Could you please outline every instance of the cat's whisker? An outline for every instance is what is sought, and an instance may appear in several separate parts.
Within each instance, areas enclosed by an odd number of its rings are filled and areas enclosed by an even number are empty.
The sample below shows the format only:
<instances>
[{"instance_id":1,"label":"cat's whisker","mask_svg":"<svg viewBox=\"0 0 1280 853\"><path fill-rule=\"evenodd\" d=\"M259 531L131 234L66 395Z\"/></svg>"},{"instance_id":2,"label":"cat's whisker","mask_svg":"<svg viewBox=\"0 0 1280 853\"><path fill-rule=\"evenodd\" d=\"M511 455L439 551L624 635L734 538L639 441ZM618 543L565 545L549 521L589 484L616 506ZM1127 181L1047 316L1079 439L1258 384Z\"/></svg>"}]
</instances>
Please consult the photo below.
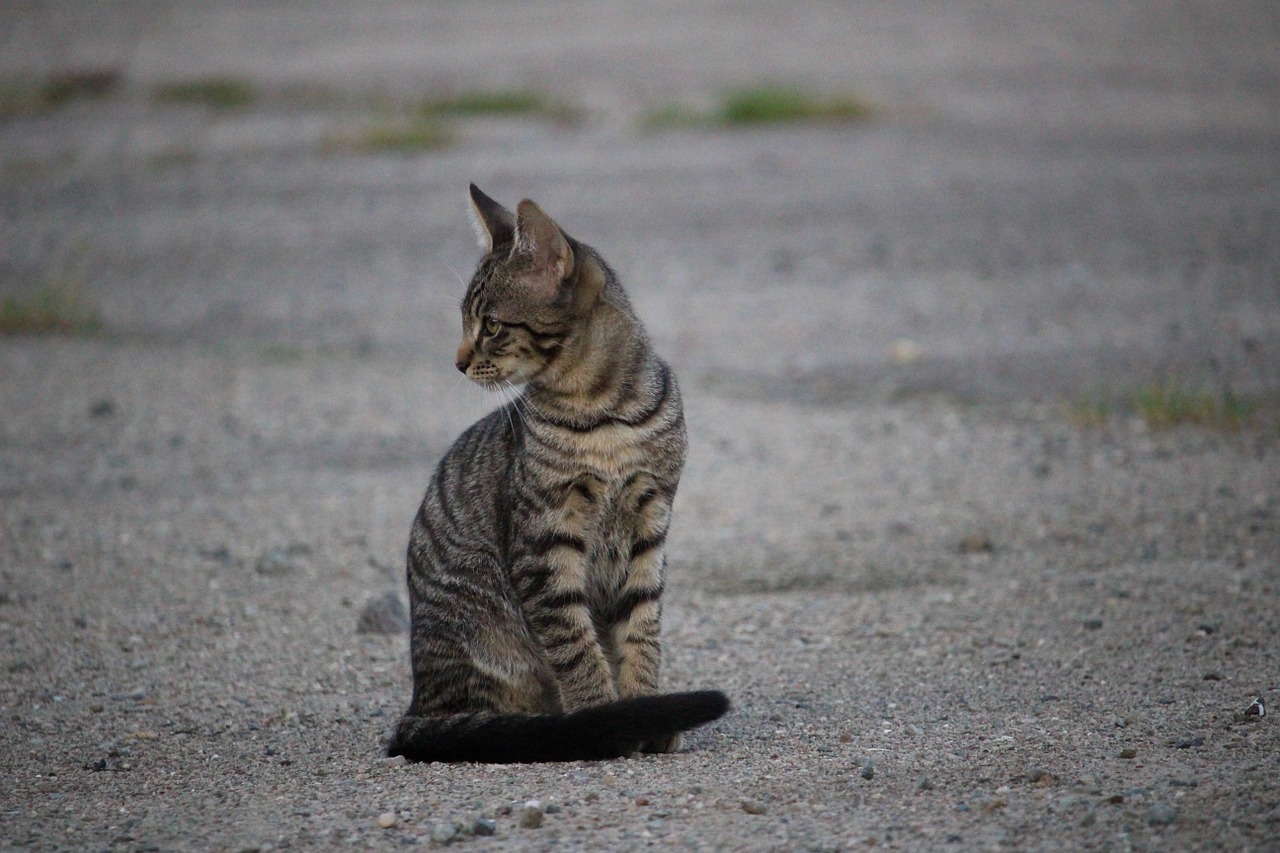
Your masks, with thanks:
<instances>
[{"instance_id":1,"label":"cat's whisker","mask_svg":"<svg viewBox=\"0 0 1280 853\"><path fill-rule=\"evenodd\" d=\"M524 427L528 428L529 420L528 403L521 389L509 380L505 384L510 393L512 405L521 421Z\"/></svg>"},{"instance_id":2,"label":"cat's whisker","mask_svg":"<svg viewBox=\"0 0 1280 853\"><path fill-rule=\"evenodd\" d=\"M458 270L450 261L438 252L432 252L433 256L447 267L453 273L459 284L466 288L467 283Z\"/></svg>"},{"instance_id":3,"label":"cat's whisker","mask_svg":"<svg viewBox=\"0 0 1280 853\"><path fill-rule=\"evenodd\" d=\"M513 435L517 432L511 412L512 407L509 400L507 387L509 383L496 385L493 390L497 393L500 400L501 409L506 416Z\"/></svg>"}]
</instances>

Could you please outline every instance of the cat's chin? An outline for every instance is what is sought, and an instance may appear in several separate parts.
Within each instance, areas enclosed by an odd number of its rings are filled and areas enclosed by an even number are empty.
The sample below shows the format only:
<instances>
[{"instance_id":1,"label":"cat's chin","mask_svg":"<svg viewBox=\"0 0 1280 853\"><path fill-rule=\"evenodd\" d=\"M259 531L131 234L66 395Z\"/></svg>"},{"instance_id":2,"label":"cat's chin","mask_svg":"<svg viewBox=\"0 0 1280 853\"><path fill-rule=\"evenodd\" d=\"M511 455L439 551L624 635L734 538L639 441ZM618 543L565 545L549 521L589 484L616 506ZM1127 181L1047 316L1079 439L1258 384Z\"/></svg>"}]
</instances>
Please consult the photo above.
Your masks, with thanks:
<instances>
[{"instance_id":1,"label":"cat's chin","mask_svg":"<svg viewBox=\"0 0 1280 853\"><path fill-rule=\"evenodd\" d=\"M524 385L527 380L512 377L504 379L497 379L471 380L482 387L485 391L490 393L501 394L502 392L514 390L518 392L523 390Z\"/></svg>"}]
</instances>

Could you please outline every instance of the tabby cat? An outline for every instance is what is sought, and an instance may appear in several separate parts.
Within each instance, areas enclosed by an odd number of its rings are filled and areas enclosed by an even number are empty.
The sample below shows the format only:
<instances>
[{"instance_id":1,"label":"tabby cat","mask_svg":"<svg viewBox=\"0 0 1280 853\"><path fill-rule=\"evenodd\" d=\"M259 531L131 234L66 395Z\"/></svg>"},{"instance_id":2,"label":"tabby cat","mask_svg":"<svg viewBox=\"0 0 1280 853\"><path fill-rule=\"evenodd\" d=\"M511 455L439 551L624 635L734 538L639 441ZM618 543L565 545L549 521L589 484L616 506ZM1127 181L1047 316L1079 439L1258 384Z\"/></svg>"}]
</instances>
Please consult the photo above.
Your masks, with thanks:
<instances>
[{"instance_id":1,"label":"tabby cat","mask_svg":"<svg viewBox=\"0 0 1280 853\"><path fill-rule=\"evenodd\" d=\"M642 751L665 752L679 748L681 732L722 716L729 702L718 690L657 695L665 537L687 448L679 391L671 370L654 352L617 278L597 252L567 235L529 199L512 213L471 185L470 194L478 235L486 251L462 302L463 334L455 365L470 379L493 390L526 386L513 401L474 424L452 445L435 472L411 529L407 560L411 615L412 698L388 745L388 753L417 761L525 762L607 759Z\"/></svg>"}]
</instances>

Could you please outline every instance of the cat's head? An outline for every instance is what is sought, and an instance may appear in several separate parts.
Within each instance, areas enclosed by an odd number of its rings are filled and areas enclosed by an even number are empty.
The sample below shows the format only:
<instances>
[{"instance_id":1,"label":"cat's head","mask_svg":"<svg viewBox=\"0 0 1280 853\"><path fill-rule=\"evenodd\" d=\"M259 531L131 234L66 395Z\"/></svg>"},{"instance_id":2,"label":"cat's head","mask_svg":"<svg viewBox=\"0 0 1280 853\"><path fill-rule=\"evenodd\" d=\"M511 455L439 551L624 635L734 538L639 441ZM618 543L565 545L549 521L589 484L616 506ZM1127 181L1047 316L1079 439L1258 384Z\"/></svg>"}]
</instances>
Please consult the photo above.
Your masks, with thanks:
<instances>
[{"instance_id":1,"label":"cat's head","mask_svg":"<svg viewBox=\"0 0 1280 853\"><path fill-rule=\"evenodd\" d=\"M601 296L604 271L586 249L568 236L532 200L521 201L513 214L472 185L470 189L473 217L480 242L486 253L472 279L462 304L463 334L455 364L469 379L490 387L535 381L559 357L567 342L580 330Z\"/></svg>"}]
</instances>

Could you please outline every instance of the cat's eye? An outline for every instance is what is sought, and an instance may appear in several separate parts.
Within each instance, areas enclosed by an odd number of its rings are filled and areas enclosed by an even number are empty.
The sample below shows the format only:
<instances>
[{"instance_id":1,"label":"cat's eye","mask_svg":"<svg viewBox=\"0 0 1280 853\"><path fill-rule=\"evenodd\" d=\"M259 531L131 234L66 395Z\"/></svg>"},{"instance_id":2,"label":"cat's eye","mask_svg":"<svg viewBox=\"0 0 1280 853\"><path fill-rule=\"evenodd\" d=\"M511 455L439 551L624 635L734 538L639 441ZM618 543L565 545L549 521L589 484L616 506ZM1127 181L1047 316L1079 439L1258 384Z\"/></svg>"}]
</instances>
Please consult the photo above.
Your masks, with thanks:
<instances>
[{"instance_id":1,"label":"cat's eye","mask_svg":"<svg viewBox=\"0 0 1280 853\"><path fill-rule=\"evenodd\" d=\"M493 317L486 317L483 321L483 328L486 334L493 335L497 333L501 327L501 323Z\"/></svg>"}]
</instances>

